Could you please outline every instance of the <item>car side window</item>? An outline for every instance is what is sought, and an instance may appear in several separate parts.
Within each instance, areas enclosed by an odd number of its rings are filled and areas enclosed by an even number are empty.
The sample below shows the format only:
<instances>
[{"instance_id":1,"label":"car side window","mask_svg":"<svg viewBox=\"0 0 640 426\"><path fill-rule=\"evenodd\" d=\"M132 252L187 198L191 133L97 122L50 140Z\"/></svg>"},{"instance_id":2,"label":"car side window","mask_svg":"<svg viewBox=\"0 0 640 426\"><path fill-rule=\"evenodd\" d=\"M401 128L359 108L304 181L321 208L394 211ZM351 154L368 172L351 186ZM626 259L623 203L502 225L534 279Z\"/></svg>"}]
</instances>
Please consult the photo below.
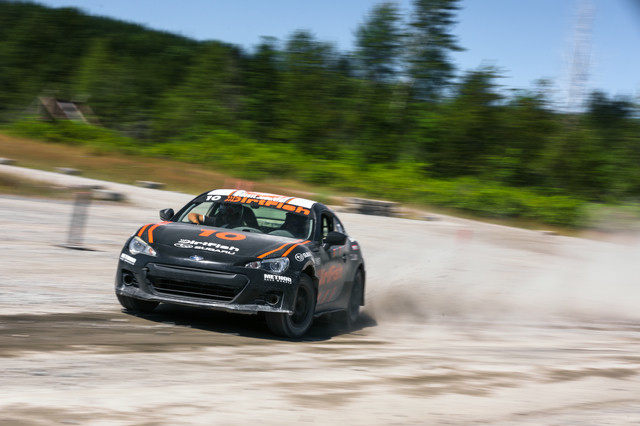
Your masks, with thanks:
<instances>
[{"instance_id":1,"label":"car side window","mask_svg":"<svg viewBox=\"0 0 640 426\"><path fill-rule=\"evenodd\" d=\"M322 214L321 224L322 222L322 241L323 241L327 238L328 233L334 230L334 224L333 217L328 214L326 212Z\"/></svg>"},{"instance_id":2,"label":"car side window","mask_svg":"<svg viewBox=\"0 0 640 426\"><path fill-rule=\"evenodd\" d=\"M194 213L201 214L205 216L209 214L212 209L214 203L210 202L203 202L192 206L185 211L180 219L180 222L189 222L188 215L190 213Z\"/></svg>"}]
</instances>

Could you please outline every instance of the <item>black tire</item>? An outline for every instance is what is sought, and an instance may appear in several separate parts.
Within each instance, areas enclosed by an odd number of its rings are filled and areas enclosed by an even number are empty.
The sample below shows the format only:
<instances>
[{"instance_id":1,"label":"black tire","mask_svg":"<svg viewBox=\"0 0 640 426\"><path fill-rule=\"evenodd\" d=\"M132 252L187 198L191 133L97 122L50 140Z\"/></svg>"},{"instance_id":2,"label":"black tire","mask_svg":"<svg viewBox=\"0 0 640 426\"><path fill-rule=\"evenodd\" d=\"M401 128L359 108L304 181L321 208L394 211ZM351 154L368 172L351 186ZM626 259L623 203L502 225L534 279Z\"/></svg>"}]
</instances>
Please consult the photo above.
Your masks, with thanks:
<instances>
[{"instance_id":1,"label":"black tire","mask_svg":"<svg viewBox=\"0 0 640 426\"><path fill-rule=\"evenodd\" d=\"M343 319L342 321L344 326L348 329L352 329L358 321L361 305L363 300L364 282L361 271L358 271L354 278L346 311L342 315Z\"/></svg>"},{"instance_id":2,"label":"black tire","mask_svg":"<svg viewBox=\"0 0 640 426\"><path fill-rule=\"evenodd\" d=\"M315 310L316 300L316 294L312 283L312 279L306 274L302 274L299 283L293 307L294 311L292 315L268 312L265 315L267 325L271 332L277 335L290 338L300 338L306 333L312 324Z\"/></svg>"},{"instance_id":3,"label":"black tire","mask_svg":"<svg viewBox=\"0 0 640 426\"><path fill-rule=\"evenodd\" d=\"M150 313L160 304L157 302L145 301L141 300L118 294L117 295L118 300L123 307L127 310L133 312L146 313Z\"/></svg>"}]
</instances>

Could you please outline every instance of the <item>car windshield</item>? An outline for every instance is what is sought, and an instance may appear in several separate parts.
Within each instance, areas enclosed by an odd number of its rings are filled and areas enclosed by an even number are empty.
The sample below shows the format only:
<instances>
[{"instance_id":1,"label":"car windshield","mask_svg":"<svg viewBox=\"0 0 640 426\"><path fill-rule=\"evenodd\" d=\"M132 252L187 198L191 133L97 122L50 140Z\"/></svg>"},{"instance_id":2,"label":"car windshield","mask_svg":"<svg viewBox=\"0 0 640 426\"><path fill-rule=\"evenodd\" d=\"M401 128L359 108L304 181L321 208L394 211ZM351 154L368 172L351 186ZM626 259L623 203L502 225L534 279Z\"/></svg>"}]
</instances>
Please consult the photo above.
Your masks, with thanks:
<instances>
[{"instance_id":1,"label":"car windshield","mask_svg":"<svg viewBox=\"0 0 640 426\"><path fill-rule=\"evenodd\" d=\"M212 201L204 201L200 202L196 200L181 213L177 221L186 223L193 222L189 219L191 212L202 216L202 224L210 226L220 227L247 232L254 232L299 239L310 239L312 234L315 221L309 211L304 214L273 207L254 204L246 204L230 202Z\"/></svg>"}]
</instances>

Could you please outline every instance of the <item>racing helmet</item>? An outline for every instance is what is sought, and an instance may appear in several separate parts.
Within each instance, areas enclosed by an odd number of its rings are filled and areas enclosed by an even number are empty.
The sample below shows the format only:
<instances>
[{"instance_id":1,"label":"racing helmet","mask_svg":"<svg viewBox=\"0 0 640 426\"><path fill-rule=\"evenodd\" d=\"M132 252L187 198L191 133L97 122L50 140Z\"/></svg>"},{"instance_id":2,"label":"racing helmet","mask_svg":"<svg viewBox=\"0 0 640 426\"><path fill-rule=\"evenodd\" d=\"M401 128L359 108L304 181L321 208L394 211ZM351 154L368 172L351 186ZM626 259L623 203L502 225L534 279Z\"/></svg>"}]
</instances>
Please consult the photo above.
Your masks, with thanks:
<instances>
[{"instance_id":1,"label":"racing helmet","mask_svg":"<svg viewBox=\"0 0 640 426\"><path fill-rule=\"evenodd\" d=\"M240 220L242 217L243 208L241 204L231 203L222 203L219 207L216 216L222 220L223 222L227 224Z\"/></svg>"}]
</instances>

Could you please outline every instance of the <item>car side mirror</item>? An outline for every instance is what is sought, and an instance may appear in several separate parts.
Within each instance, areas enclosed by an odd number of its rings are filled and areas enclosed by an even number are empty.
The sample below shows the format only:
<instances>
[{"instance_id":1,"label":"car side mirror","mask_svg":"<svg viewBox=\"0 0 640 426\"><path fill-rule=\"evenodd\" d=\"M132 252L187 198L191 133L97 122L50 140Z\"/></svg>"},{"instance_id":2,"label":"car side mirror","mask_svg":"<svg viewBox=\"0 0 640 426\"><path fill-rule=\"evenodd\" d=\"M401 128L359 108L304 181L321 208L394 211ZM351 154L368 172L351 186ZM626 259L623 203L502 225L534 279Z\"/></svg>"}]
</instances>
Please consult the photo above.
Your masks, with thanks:
<instances>
[{"instance_id":1,"label":"car side mirror","mask_svg":"<svg viewBox=\"0 0 640 426\"><path fill-rule=\"evenodd\" d=\"M171 208L167 208L159 211L159 216L161 220L169 221L174 215L175 214L173 209Z\"/></svg>"},{"instance_id":2,"label":"car side mirror","mask_svg":"<svg viewBox=\"0 0 640 426\"><path fill-rule=\"evenodd\" d=\"M330 246L340 245L344 245L345 244L347 239L347 235L344 234L336 231L332 231L327 234L324 243Z\"/></svg>"}]
</instances>

